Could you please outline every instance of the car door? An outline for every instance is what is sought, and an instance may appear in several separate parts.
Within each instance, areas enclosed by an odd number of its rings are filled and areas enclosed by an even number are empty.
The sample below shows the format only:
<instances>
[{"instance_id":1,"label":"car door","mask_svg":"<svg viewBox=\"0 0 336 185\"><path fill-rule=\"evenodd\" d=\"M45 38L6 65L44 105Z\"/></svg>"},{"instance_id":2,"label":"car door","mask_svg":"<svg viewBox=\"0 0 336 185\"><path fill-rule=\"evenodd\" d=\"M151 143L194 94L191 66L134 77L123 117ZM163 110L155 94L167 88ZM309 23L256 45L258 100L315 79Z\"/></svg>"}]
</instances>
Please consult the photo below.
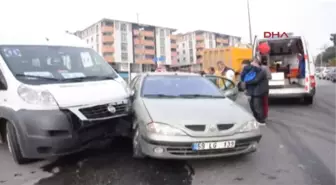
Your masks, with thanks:
<instances>
[{"instance_id":1,"label":"car door","mask_svg":"<svg viewBox=\"0 0 336 185\"><path fill-rule=\"evenodd\" d=\"M237 86L233 81L221 76L207 75L205 77L217 86L224 94L227 97L234 101L237 99L239 91ZM219 80L220 81L224 82L220 84L224 84L224 87L219 87L218 84Z\"/></svg>"}]
</instances>

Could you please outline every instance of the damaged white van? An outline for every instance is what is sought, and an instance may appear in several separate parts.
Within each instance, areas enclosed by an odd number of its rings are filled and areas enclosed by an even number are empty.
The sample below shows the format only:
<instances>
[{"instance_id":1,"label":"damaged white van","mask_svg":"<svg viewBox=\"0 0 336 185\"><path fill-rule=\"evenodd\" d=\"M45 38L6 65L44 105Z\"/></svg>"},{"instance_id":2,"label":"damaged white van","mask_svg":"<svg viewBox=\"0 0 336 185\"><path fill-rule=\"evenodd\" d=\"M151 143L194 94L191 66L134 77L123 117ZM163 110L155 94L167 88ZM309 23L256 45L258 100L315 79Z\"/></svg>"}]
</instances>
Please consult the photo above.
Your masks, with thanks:
<instances>
[{"instance_id":1,"label":"damaged white van","mask_svg":"<svg viewBox=\"0 0 336 185\"><path fill-rule=\"evenodd\" d=\"M129 91L126 83L100 55L86 45L82 40L75 36L67 33L58 35L50 34L16 34L10 33L0 33L0 131L1 141L7 145L16 163L20 164L30 161L27 159L39 159L68 154L79 151L89 146L95 141L116 132L119 118L127 116L130 110Z\"/></svg>"},{"instance_id":2,"label":"damaged white van","mask_svg":"<svg viewBox=\"0 0 336 185\"><path fill-rule=\"evenodd\" d=\"M309 51L307 43L303 36L296 36L288 34L288 37L276 38L262 38L258 39L256 36L255 40L253 52L256 55L258 43L267 42L271 48L270 53L266 56L264 56L262 60L266 60L272 72L272 78L269 82L270 87L269 96L271 98L299 98L306 104L312 104L314 97L316 89L315 74L315 67L313 61L313 57Z\"/></svg>"}]
</instances>

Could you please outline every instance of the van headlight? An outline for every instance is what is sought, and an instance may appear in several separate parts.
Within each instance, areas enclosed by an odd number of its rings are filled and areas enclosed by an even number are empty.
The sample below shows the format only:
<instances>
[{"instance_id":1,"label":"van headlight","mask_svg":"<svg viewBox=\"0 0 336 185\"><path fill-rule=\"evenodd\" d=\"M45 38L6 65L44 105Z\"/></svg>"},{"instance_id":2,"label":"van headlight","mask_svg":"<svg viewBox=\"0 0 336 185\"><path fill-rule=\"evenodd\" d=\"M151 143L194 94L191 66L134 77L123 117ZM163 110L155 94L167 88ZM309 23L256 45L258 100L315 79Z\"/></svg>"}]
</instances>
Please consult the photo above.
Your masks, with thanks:
<instances>
[{"instance_id":1,"label":"van headlight","mask_svg":"<svg viewBox=\"0 0 336 185\"><path fill-rule=\"evenodd\" d=\"M181 130L173 127L166 124L153 122L152 123L148 123L146 126L146 128L148 132L158 134L170 136L186 136L187 134Z\"/></svg>"},{"instance_id":2,"label":"van headlight","mask_svg":"<svg viewBox=\"0 0 336 185\"><path fill-rule=\"evenodd\" d=\"M247 122L243 125L244 126L240 128L238 132L242 133L243 132L250 132L256 130L260 129L259 128L259 124L256 120L252 120Z\"/></svg>"},{"instance_id":3,"label":"van headlight","mask_svg":"<svg viewBox=\"0 0 336 185\"><path fill-rule=\"evenodd\" d=\"M126 81L120 77L118 78L121 78L117 80L122 84L122 85L125 89L127 94L130 95L131 95L131 90L128 85Z\"/></svg>"},{"instance_id":4,"label":"van headlight","mask_svg":"<svg viewBox=\"0 0 336 185\"><path fill-rule=\"evenodd\" d=\"M17 91L19 96L26 102L32 104L42 105L47 106L57 106L57 103L55 99L51 93L49 91L45 90L40 90L34 89L24 85L20 85Z\"/></svg>"}]
</instances>

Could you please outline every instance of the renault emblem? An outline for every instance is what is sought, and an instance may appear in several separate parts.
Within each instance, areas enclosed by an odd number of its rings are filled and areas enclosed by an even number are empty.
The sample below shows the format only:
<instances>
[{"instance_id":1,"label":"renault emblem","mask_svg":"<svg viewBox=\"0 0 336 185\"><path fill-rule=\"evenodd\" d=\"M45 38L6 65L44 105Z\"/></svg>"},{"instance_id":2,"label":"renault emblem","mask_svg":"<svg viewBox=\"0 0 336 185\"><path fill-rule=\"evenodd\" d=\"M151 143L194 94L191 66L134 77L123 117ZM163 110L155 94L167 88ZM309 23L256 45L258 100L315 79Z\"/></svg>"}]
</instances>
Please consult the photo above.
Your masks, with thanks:
<instances>
[{"instance_id":1,"label":"renault emblem","mask_svg":"<svg viewBox=\"0 0 336 185\"><path fill-rule=\"evenodd\" d=\"M107 107L107 110L111 113L116 113L116 108L111 104L110 103Z\"/></svg>"},{"instance_id":2,"label":"renault emblem","mask_svg":"<svg viewBox=\"0 0 336 185\"><path fill-rule=\"evenodd\" d=\"M211 132L215 132L216 130L216 126L214 125L210 125L209 130Z\"/></svg>"}]
</instances>

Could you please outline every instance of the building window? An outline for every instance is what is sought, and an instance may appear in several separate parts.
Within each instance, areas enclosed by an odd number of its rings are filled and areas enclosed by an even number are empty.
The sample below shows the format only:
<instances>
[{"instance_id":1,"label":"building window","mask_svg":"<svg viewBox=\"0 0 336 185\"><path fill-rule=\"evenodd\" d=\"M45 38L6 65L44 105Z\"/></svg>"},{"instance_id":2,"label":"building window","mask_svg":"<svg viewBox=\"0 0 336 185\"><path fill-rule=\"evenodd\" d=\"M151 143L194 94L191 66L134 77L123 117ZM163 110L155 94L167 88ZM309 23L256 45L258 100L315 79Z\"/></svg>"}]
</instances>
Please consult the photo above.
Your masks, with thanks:
<instances>
[{"instance_id":1,"label":"building window","mask_svg":"<svg viewBox=\"0 0 336 185\"><path fill-rule=\"evenodd\" d=\"M127 51L128 50L127 43L121 43L121 50L123 51Z\"/></svg>"},{"instance_id":2,"label":"building window","mask_svg":"<svg viewBox=\"0 0 336 185\"><path fill-rule=\"evenodd\" d=\"M213 44L212 40L210 40L209 45L210 48L213 48Z\"/></svg>"},{"instance_id":3,"label":"building window","mask_svg":"<svg viewBox=\"0 0 336 185\"><path fill-rule=\"evenodd\" d=\"M127 25L125 24L121 24L120 26L120 30L124 32L128 31L127 30Z\"/></svg>"},{"instance_id":4,"label":"building window","mask_svg":"<svg viewBox=\"0 0 336 185\"><path fill-rule=\"evenodd\" d=\"M160 29L160 37L165 37L165 35L164 32L165 34L164 29Z\"/></svg>"},{"instance_id":5,"label":"building window","mask_svg":"<svg viewBox=\"0 0 336 185\"><path fill-rule=\"evenodd\" d=\"M112 36L112 32L103 32L103 35L106 36Z\"/></svg>"},{"instance_id":6,"label":"building window","mask_svg":"<svg viewBox=\"0 0 336 185\"><path fill-rule=\"evenodd\" d=\"M128 53L121 53L121 60L123 61L127 61L128 59Z\"/></svg>"},{"instance_id":7,"label":"building window","mask_svg":"<svg viewBox=\"0 0 336 185\"><path fill-rule=\"evenodd\" d=\"M160 52L161 56L165 55L165 47L163 46L160 47Z\"/></svg>"},{"instance_id":8,"label":"building window","mask_svg":"<svg viewBox=\"0 0 336 185\"><path fill-rule=\"evenodd\" d=\"M189 41L189 48L193 48L192 45L192 41Z\"/></svg>"},{"instance_id":9,"label":"building window","mask_svg":"<svg viewBox=\"0 0 336 185\"><path fill-rule=\"evenodd\" d=\"M123 43L127 43L127 34L125 33L121 33L121 40Z\"/></svg>"},{"instance_id":10,"label":"building window","mask_svg":"<svg viewBox=\"0 0 336 185\"><path fill-rule=\"evenodd\" d=\"M189 53L192 57L193 53L193 49L190 49L189 52Z\"/></svg>"}]
</instances>

